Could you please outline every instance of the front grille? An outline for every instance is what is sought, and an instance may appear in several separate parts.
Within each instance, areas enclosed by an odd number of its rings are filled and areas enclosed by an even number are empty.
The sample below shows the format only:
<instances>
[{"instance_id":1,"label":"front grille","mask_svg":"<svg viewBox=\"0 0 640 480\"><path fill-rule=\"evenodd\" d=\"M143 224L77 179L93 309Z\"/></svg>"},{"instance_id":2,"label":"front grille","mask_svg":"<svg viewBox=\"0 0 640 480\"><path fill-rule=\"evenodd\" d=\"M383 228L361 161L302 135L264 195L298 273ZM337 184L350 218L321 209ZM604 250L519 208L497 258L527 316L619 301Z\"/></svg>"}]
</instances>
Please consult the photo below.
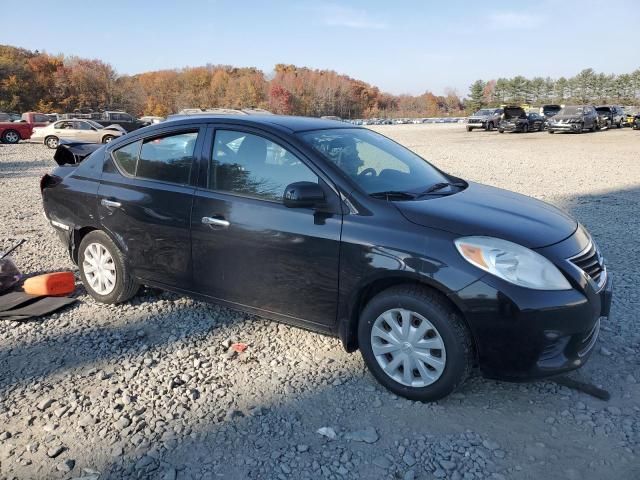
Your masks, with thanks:
<instances>
[{"instance_id":1,"label":"front grille","mask_svg":"<svg viewBox=\"0 0 640 480\"><path fill-rule=\"evenodd\" d=\"M600 285L604 270L603 260L598 250L593 242L591 242L588 248L576 256L571 258L570 261L581 269L598 285Z\"/></svg>"}]
</instances>

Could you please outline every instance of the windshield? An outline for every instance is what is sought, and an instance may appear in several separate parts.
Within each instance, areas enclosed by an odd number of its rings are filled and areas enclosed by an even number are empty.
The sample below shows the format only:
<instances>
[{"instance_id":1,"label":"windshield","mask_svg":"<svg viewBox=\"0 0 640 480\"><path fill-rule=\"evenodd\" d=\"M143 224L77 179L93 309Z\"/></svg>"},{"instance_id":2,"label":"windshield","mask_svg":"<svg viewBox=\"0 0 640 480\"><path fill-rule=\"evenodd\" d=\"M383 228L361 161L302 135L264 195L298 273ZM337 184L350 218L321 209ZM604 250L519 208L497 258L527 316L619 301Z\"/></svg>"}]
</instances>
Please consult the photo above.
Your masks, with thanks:
<instances>
[{"instance_id":1,"label":"windshield","mask_svg":"<svg viewBox=\"0 0 640 480\"><path fill-rule=\"evenodd\" d=\"M330 129L300 133L302 140L339 168L347 176L368 194L391 191L400 192L420 192L437 183L449 181L448 179L425 160L404 147L381 135L366 129Z\"/></svg>"},{"instance_id":2,"label":"windshield","mask_svg":"<svg viewBox=\"0 0 640 480\"><path fill-rule=\"evenodd\" d=\"M561 115L578 115L583 113L583 107L569 106L568 107L564 107L559 113Z\"/></svg>"},{"instance_id":3,"label":"windshield","mask_svg":"<svg viewBox=\"0 0 640 480\"><path fill-rule=\"evenodd\" d=\"M102 125L92 120L84 120L88 123L93 127L97 129L102 129L103 127Z\"/></svg>"},{"instance_id":4,"label":"windshield","mask_svg":"<svg viewBox=\"0 0 640 480\"><path fill-rule=\"evenodd\" d=\"M610 107L597 107L596 110L597 112L602 113L610 113Z\"/></svg>"},{"instance_id":5,"label":"windshield","mask_svg":"<svg viewBox=\"0 0 640 480\"><path fill-rule=\"evenodd\" d=\"M482 109L474 113L474 115L479 116L485 116L492 115L494 112L494 110L488 109Z\"/></svg>"}]
</instances>

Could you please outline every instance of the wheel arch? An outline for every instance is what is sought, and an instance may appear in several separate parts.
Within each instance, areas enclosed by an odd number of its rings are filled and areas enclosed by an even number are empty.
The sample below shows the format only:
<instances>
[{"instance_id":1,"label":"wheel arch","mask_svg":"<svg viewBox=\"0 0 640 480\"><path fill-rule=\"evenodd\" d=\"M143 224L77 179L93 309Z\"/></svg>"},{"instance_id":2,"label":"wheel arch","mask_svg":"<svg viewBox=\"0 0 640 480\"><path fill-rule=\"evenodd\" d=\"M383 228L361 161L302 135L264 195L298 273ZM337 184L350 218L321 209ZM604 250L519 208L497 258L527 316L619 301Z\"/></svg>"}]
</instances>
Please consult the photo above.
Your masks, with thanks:
<instances>
[{"instance_id":1,"label":"wheel arch","mask_svg":"<svg viewBox=\"0 0 640 480\"><path fill-rule=\"evenodd\" d=\"M455 310L463 321L471 336L475 355L477 351L475 338L460 305L458 305L446 287L430 278L418 275L402 274L398 272L393 274L372 279L360 287L351 297L347 314L339 320L338 329L338 335L346 351L353 352L359 348L357 334L359 320L361 312L369 301L384 290L401 285L418 285L436 293L449 305Z\"/></svg>"}]
</instances>

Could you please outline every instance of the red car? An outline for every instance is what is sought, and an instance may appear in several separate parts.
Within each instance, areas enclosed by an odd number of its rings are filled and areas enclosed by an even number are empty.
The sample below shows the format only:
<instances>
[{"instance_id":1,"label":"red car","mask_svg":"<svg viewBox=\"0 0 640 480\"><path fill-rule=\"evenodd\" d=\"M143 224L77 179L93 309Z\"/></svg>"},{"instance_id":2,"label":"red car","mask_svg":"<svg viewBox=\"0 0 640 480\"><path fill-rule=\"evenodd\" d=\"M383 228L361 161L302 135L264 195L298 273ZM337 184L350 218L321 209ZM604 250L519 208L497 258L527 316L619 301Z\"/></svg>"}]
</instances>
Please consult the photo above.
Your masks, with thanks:
<instances>
[{"instance_id":1,"label":"red car","mask_svg":"<svg viewBox=\"0 0 640 480\"><path fill-rule=\"evenodd\" d=\"M0 141L3 143L13 144L17 143L21 140L29 140L33 131L33 124L22 122L0 122Z\"/></svg>"}]
</instances>

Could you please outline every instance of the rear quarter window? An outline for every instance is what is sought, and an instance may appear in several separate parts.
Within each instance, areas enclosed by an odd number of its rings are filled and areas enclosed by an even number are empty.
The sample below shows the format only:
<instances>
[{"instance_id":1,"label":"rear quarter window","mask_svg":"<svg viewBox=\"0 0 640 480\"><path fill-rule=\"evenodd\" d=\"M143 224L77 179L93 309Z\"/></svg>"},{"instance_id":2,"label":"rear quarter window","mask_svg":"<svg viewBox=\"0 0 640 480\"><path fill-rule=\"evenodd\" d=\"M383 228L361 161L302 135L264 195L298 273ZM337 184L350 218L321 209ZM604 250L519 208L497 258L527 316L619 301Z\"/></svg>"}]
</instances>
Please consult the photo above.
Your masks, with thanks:
<instances>
[{"instance_id":1,"label":"rear quarter window","mask_svg":"<svg viewBox=\"0 0 640 480\"><path fill-rule=\"evenodd\" d=\"M133 143L127 145L116 150L111 154L118 168L123 172L131 176L135 175L142 139Z\"/></svg>"}]
</instances>

